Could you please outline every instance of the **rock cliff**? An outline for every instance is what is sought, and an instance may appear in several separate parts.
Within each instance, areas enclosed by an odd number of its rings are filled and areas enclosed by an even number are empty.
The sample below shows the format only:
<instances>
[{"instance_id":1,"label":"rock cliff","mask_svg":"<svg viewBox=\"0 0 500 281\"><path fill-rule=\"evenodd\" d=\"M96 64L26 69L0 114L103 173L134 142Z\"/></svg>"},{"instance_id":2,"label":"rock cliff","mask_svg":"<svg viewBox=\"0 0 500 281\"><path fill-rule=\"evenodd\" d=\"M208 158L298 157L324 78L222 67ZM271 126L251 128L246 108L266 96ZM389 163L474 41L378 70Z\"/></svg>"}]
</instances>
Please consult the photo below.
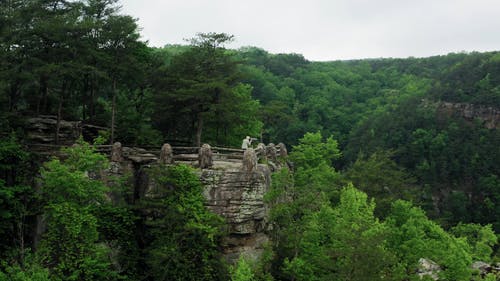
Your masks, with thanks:
<instances>
[{"instance_id":1,"label":"rock cliff","mask_svg":"<svg viewBox=\"0 0 500 281\"><path fill-rule=\"evenodd\" d=\"M57 117L50 115L43 115L27 119L25 128L27 139L30 143L41 144L55 144L56 138ZM72 121L60 120L58 138L59 144L70 145L74 143L81 135L87 141L93 141L98 135L100 130L101 131L109 130L107 128L84 123L81 121Z\"/></svg>"},{"instance_id":2,"label":"rock cliff","mask_svg":"<svg viewBox=\"0 0 500 281\"><path fill-rule=\"evenodd\" d=\"M203 169L200 173L200 177L205 186L205 190L204 195L207 200L207 205L209 209L225 218L229 228L229 235L225 241L224 250L226 257L230 260L236 260L242 252L246 257L256 257L260 255L264 245L268 240L266 233L267 225L267 207L264 201L264 196L270 185L270 177L271 173L268 165L258 164L255 170L249 172L240 168L220 170L214 169Z\"/></svg>"},{"instance_id":3,"label":"rock cliff","mask_svg":"<svg viewBox=\"0 0 500 281\"><path fill-rule=\"evenodd\" d=\"M264 201L264 196L271 184L271 170L280 166L276 163L266 164L254 164L253 168L249 169L242 160L231 160L223 158L214 161L210 167L196 170L204 187L204 196L206 200L206 206L215 213L226 219L228 232L223 242L224 255L229 262L235 262L241 254L249 258L256 258L261 254L268 239L266 232L268 228L267 219L268 209ZM139 148L130 148L115 144L111 153L111 167L109 171L110 175L132 175L131 181L134 189L126 200L132 203L145 197L157 197L154 181L149 176L148 171L151 167L161 162L160 155L156 155ZM110 200L122 200L115 194L110 194ZM198 165L195 160L186 164ZM255 152L251 152L256 161Z\"/></svg>"},{"instance_id":4,"label":"rock cliff","mask_svg":"<svg viewBox=\"0 0 500 281\"><path fill-rule=\"evenodd\" d=\"M171 165L182 163L195 167L201 181L204 185L204 194L208 208L225 219L228 225L228 234L224 242L223 249L226 258L230 261L234 261L242 254L250 258L259 256L268 240L266 233L268 228L267 219L268 209L264 201L264 196L270 187L271 179L271 173L280 168L279 160L287 156L285 144L271 145L260 144L256 150L250 148L245 151L238 149L219 149L204 145L197 155L191 151L178 151L166 143L160 150L149 150L122 146L119 142L112 145L103 145L100 151L109 153L110 163L110 169L101 175L95 176L106 181L116 176L129 176L131 189L124 193L114 192L109 194L109 199L116 202L123 201L133 204L142 198L150 196L156 196L153 179L148 174L150 168L160 163ZM83 124L77 121L60 121L59 139L60 145L54 145L57 120L52 116L44 116L39 118L28 119L27 134L33 151L49 155L57 155L61 145L71 145L82 135L89 140L96 136L98 131L104 128ZM258 164L259 158L268 164Z\"/></svg>"},{"instance_id":5,"label":"rock cliff","mask_svg":"<svg viewBox=\"0 0 500 281\"><path fill-rule=\"evenodd\" d=\"M470 121L479 120L483 123L486 128L491 129L496 129L500 128L500 110L496 108L492 107L471 104L465 103L459 103L441 102L438 106L438 111L443 114L450 116L458 116L466 120Z\"/></svg>"}]
</instances>

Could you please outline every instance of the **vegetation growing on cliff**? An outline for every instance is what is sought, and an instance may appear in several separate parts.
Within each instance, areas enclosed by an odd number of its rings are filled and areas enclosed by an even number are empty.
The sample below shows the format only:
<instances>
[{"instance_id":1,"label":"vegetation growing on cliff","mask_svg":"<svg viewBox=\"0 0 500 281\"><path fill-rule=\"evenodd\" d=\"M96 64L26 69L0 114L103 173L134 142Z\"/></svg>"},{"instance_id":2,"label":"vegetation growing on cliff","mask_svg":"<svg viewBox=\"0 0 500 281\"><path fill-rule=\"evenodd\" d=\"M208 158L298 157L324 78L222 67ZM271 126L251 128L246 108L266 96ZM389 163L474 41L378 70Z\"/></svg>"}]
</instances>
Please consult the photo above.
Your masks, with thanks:
<instances>
[{"instance_id":1,"label":"vegetation growing on cliff","mask_svg":"<svg viewBox=\"0 0 500 281\"><path fill-rule=\"evenodd\" d=\"M430 258L444 267L441 277L447 280L468 280L472 277L469 267L472 260L498 261L496 234L500 229L500 138L498 114L500 106L500 61L498 52L451 54L428 58L384 59L326 62L310 62L298 54L271 54L254 46L231 51L224 47L234 37L223 33L198 34L185 46L171 45L155 49L142 42L136 20L119 12L117 0L54 1L13 0L0 2L0 272L0 280L197 280L232 279L276 280L412 280L419 258ZM41 168L36 166L41 160L27 152L26 118L44 115L55 115L55 144L59 143L60 120L77 120L110 128L106 142L120 141L128 145L159 145L166 142L236 146L246 134L267 142L283 142L294 147L289 160L294 163L294 171L285 169L277 173L268 197L273 228L268 260L252 269L251 262L242 260L234 269L228 271L218 257L222 221L204 208L198 180L187 167L163 168L152 174L167 197L136 202L126 201L111 205L104 196L109 188L124 190L125 180L105 184L92 176L107 164L104 158L85 143L65 151L67 158L48 160ZM467 113L457 107L442 108L442 102L467 105ZM42 217L49 227L44 231L33 229ZM36 231L44 232L42 241L32 241ZM110 252L111 247L121 249L120 254Z\"/></svg>"}]
</instances>

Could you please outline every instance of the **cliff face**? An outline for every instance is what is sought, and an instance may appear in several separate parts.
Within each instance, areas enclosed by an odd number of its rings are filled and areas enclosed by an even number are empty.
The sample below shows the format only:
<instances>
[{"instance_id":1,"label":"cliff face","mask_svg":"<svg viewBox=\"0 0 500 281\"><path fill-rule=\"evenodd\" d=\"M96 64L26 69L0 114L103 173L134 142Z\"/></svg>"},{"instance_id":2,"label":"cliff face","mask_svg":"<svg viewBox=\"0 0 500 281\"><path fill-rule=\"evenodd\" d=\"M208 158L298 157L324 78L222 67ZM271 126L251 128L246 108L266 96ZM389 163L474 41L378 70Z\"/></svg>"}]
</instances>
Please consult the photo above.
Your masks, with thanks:
<instances>
[{"instance_id":1,"label":"cliff face","mask_svg":"<svg viewBox=\"0 0 500 281\"><path fill-rule=\"evenodd\" d=\"M30 118L26 120L26 131L27 139L30 143L41 144L54 144L56 140L57 124L57 116L44 115L42 116ZM107 128L84 123L80 121L73 121L59 120L59 131L57 137L60 144L71 145L81 136L87 141L91 141L98 136L99 132L107 130Z\"/></svg>"},{"instance_id":2,"label":"cliff face","mask_svg":"<svg viewBox=\"0 0 500 281\"><path fill-rule=\"evenodd\" d=\"M500 128L500 110L496 108L471 104L463 103L459 103L441 102L438 107L438 111L443 114L450 116L458 116L466 120L471 121L478 120L482 121L485 127L489 129L496 129Z\"/></svg>"},{"instance_id":3,"label":"cliff face","mask_svg":"<svg viewBox=\"0 0 500 281\"><path fill-rule=\"evenodd\" d=\"M200 172L200 177L205 186L205 190L204 195L207 200L207 205L209 209L225 218L229 228L229 234L225 241L224 249L226 256L229 260L236 260L241 253L248 257L255 257L259 256L263 249L264 244L269 240L265 232L267 228L267 207L264 202L264 195L269 190L271 173L268 166L259 164L254 171L248 172L241 169L231 169L225 170L205 169Z\"/></svg>"},{"instance_id":4,"label":"cliff face","mask_svg":"<svg viewBox=\"0 0 500 281\"><path fill-rule=\"evenodd\" d=\"M224 218L227 224L228 233L223 242L224 255L229 262L234 262L242 255L251 258L257 258L262 252L265 244L269 240L266 232L268 228L267 217L268 210L263 197L270 187L271 179L271 170L269 165L258 164L251 170L245 169L241 160L233 161L224 159L220 160L214 160L213 167L196 170L204 187L204 196L206 200L206 205L210 210ZM134 189L126 200L132 203L145 197L157 197L154 179L149 177L148 170L153 166L158 164L158 157L141 149L123 147L119 156L112 151L111 158L111 167L109 171L109 175L131 175L132 184ZM110 194L110 199L118 201L123 200L122 195L116 194ZM195 162L184 162L188 164L195 164Z\"/></svg>"},{"instance_id":5,"label":"cliff face","mask_svg":"<svg viewBox=\"0 0 500 281\"><path fill-rule=\"evenodd\" d=\"M148 172L150 168L160 163L181 163L197 167L197 172L204 187L204 195L208 208L225 219L228 225L228 234L224 242L223 249L226 258L230 261L235 261L242 254L250 258L259 256L265 244L269 239L265 232L268 228L267 217L268 209L264 201L264 196L271 184L271 173L280 167L277 156L286 157L286 147L282 144L276 146L272 144L266 147L262 144L255 150L249 149L244 152L238 149L226 149L225 153L216 150L208 154L210 158L209 164L200 164L198 154L183 151L175 153L170 145L164 145L161 151L154 150L150 151L140 148L123 147L117 143L112 146L104 146L101 150L110 154L110 169L97 177L105 181L116 176L129 176L131 189L124 193L115 192L108 194L110 200L117 202L126 202L133 204L138 200L150 196L157 196L154 182ZM57 121L52 115L39 118L32 118L28 120L27 133L33 151L49 155L57 155L59 151L59 146L54 145ZM97 135L98 130L105 128L82 124L81 122L73 122L61 120L58 139L61 145L72 145L81 134L90 140ZM268 164L257 164L257 154L264 158Z\"/></svg>"}]
</instances>

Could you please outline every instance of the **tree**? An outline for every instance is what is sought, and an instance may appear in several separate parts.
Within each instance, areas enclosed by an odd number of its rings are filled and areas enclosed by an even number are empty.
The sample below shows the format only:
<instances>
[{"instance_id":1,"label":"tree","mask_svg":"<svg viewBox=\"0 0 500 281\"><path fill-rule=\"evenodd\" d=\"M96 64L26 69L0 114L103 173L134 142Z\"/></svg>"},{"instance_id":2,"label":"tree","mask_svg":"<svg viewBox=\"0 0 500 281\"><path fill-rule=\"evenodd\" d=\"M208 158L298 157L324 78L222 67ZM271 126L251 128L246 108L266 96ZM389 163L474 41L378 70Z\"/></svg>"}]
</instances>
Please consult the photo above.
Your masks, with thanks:
<instances>
[{"instance_id":1,"label":"tree","mask_svg":"<svg viewBox=\"0 0 500 281\"><path fill-rule=\"evenodd\" d=\"M389 213L392 202L398 199L410 200L414 199L418 199L414 185L416 180L410 176L407 171L397 165L391 158L394 153L383 151L378 151L367 157L360 156L343 174L346 180L352 182L353 185L377 200L377 206L375 210L376 216L380 218L384 217Z\"/></svg>"},{"instance_id":2,"label":"tree","mask_svg":"<svg viewBox=\"0 0 500 281\"><path fill-rule=\"evenodd\" d=\"M235 266L231 268L231 281L252 281L256 280L251 266L250 263L240 256L239 260Z\"/></svg>"},{"instance_id":3,"label":"tree","mask_svg":"<svg viewBox=\"0 0 500 281\"><path fill-rule=\"evenodd\" d=\"M470 280L471 274L470 264L472 263L469 246L464 238L457 238L446 232L436 223L428 219L422 209L413 206L408 202L400 200L393 203L391 212L386 221L387 225L390 229L387 246L389 250L396 254L401 267L404 269L405 273L409 278L418 267L418 263L421 258L429 259L440 265L443 269L439 276L445 280Z\"/></svg>"},{"instance_id":4,"label":"tree","mask_svg":"<svg viewBox=\"0 0 500 281\"><path fill-rule=\"evenodd\" d=\"M13 133L10 136L0 139L0 251L0 259L11 259L22 265L25 261L25 254L31 246L30 239L30 223L33 219L34 215L39 211L39 204L34 191L29 184L32 176L30 172L30 156L20 144Z\"/></svg>"},{"instance_id":5,"label":"tree","mask_svg":"<svg viewBox=\"0 0 500 281\"><path fill-rule=\"evenodd\" d=\"M286 270L294 280L398 280L396 258L386 249L385 240L388 234L388 228L373 216L375 205L373 201L367 202L367 195L350 186L342 190L340 197L340 204L332 208L327 204L322 205L319 211L313 213L304 220L306 224L297 255L285 263Z\"/></svg>"},{"instance_id":6,"label":"tree","mask_svg":"<svg viewBox=\"0 0 500 281\"><path fill-rule=\"evenodd\" d=\"M240 85L240 75L237 67L239 62L235 60L234 55L222 46L233 40L233 36L222 33L201 33L190 40L191 48L173 57L164 78L158 82L157 89L155 119L158 127L178 138L182 135L188 139L194 134L196 146L200 146L202 139L202 134L207 124L211 126L215 136L210 141L227 143L222 136L232 131L224 131L228 125L238 129L238 124L255 124L255 112L258 104L250 100L248 87ZM245 109L242 113L239 109Z\"/></svg>"},{"instance_id":7,"label":"tree","mask_svg":"<svg viewBox=\"0 0 500 281\"><path fill-rule=\"evenodd\" d=\"M270 221L273 225L272 237L274 250L276 254L273 263L274 267L281 267L286 258L291 259L299 254L308 219L313 213L317 212L324 206L338 201L340 176L331 165L333 159L337 159L340 155L336 141L329 137L324 142L319 132L305 134L299 144L292 149L289 158L293 163L294 171L283 169L274 175L271 189L265 197L271 207L270 214ZM281 279L285 277L280 269L274 268L276 276Z\"/></svg>"},{"instance_id":8,"label":"tree","mask_svg":"<svg viewBox=\"0 0 500 281\"><path fill-rule=\"evenodd\" d=\"M104 36L104 51L107 55L107 65L109 77L111 81L111 89L112 93L111 106L111 133L110 142L113 143L115 138L116 112L116 102L119 78L124 78L126 73L137 69L138 65L137 60L138 56L135 56L137 50L141 48L143 44L139 39L138 27L135 20L131 16L112 15L108 19L103 27L105 32Z\"/></svg>"},{"instance_id":9,"label":"tree","mask_svg":"<svg viewBox=\"0 0 500 281\"><path fill-rule=\"evenodd\" d=\"M493 247L498 243L498 239L495 233L492 229L491 225L482 226L478 224L466 224L460 223L449 231L457 237L462 237L466 238L468 243L471 247L471 253L473 261L479 261L490 262L492 257L493 251Z\"/></svg>"},{"instance_id":10,"label":"tree","mask_svg":"<svg viewBox=\"0 0 500 281\"><path fill-rule=\"evenodd\" d=\"M98 244L97 218L93 214L93 209L103 203L106 189L105 185L100 181L92 179L89 174L97 172L106 167L107 163L106 158L102 155L95 153L94 149L86 143L80 141L79 145L63 150L66 155L65 160L54 159L45 163L41 171L42 185L42 198L45 202L45 219L47 223L47 231L43 236L38 254L40 255L44 263L50 270L53 277L65 280L116 280L119 276L111 267L107 255L108 248Z\"/></svg>"},{"instance_id":11,"label":"tree","mask_svg":"<svg viewBox=\"0 0 500 281\"><path fill-rule=\"evenodd\" d=\"M140 204L144 221L148 230L149 238L146 254L146 263L149 267L149 271L154 280L220 280L225 274L221 261L219 245L222 234L222 219L204 206L204 198L202 194L202 186L199 180L190 167L182 165L174 166L160 166L150 172L156 184L148 197L144 198Z\"/></svg>"}]
</instances>

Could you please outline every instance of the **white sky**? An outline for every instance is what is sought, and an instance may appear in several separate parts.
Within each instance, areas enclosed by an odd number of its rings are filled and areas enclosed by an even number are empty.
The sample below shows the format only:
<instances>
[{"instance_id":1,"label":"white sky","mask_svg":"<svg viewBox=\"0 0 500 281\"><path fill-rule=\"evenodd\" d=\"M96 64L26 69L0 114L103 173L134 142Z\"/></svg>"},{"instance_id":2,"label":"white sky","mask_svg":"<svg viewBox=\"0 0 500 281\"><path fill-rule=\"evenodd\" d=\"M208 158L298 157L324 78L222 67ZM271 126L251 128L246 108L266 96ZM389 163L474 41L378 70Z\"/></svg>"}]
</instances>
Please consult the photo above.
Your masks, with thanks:
<instances>
[{"instance_id":1,"label":"white sky","mask_svg":"<svg viewBox=\"0 0 500 281\"><path fill-rule=\"evenodd\" d=\"M190 38L199 32L224 32L235 36L235 42L227 47L255 46L272 53L300 53L310 60L319 61L346 59L390 57L423 57L465 51L485 51L500 50L500 0L245 0L121 0L122 13L137 17L143 39L149 41L149 45L160 47L166 44L186 44L183 38Z\"/></svg>"}]
</instances>

